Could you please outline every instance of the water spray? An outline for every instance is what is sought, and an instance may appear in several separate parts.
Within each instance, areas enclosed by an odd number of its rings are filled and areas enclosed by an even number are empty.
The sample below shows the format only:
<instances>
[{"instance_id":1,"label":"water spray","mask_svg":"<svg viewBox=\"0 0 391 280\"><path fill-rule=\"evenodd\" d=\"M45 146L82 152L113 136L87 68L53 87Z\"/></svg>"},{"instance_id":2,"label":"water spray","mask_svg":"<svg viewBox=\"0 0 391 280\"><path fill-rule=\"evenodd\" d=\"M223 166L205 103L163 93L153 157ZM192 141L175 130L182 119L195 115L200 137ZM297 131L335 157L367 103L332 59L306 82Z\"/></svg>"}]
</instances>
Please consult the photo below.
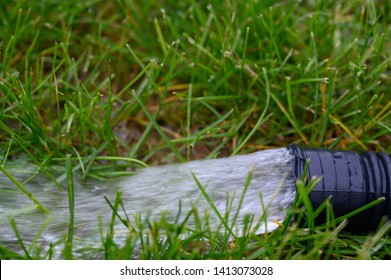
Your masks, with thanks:
<instances>
[{"instance_id":1,"label":"water spray","mask_svg":"<svg viewBox=\"0 0 391 280\"><path fill-rule=\"evenodd\" d=\"M274 221L283 221L287 216L286 210L291 207L295 199L298 180L310 180L314 177L318 178L318 182L311 192L310 197L314 210L329 198L336 217L342 216L379 199L384 201L350 218L346 229L352 231L370 231L375 229L383 217L391 218L391 157L383 152L378 153L366 152L360 154L350 151L302 148L296 145L291 145L286 148L270 149L249 154L216 159L191 161L192 162L145 168L135 175L114 183L99 183L92 186L78 180L75 173L75 235L90 242L100 242L98 220L98 215L105 227L111 219L112 211L105 199L113 200L117 191L121 191L123 202L129 218L134 214L153 220L160 219L163 212L168 222L181 221L195 207L201 215L206 213L211 230L227 230L221 223L222 216L232 233L239 236L251 233L261 233L273 231L279 225ZM5 190L0 197L0 243L16 242L15 234L9 224L9 212L14 217L24 241L33 240L48 216L38 210L20 213L14 209L18 207L25 209L32 206L30 201L20 192L16 195L14 186L0 175L1 189ZM61 238L66 231L69 212L66 191L61 191L47 183L37 183L33 180L25 186L51 213L51 219L40 237L42 242L48 244ZM316 220L317 224L324 222L325 216L321 213ZM189 219L186 224L191 228L194 221ZM251 221L251 227L244 227L244 223ZM118 229L124 228L119 222Z\"/></svg>"}]
</instances>

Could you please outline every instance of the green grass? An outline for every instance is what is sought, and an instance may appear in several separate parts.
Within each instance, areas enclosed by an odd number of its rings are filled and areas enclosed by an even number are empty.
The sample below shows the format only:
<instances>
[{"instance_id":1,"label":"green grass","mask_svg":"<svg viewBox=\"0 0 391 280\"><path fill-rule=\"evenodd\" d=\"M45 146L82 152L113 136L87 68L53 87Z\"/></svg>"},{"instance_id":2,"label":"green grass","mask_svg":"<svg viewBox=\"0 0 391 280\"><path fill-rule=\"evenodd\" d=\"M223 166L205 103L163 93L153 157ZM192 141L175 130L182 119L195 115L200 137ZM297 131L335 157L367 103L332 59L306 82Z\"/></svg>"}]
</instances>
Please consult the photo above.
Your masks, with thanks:
<instances>
[{"instance_id":1,"label":"green grass","mask_svg":"<svg viewBox=\"0 0 391 280\"><path fill-rule=\"evenodd\" d=\"M269 147L282 147L294 142L304 146L391 152L391 43L390 39L391 1L344 1L343 5L330 1L224 1L152 1L92 1L68 1L0 1L0 160L2 172L7 173L7 164L20 157L25 157L58 187L72 190L72 173L78 173L86 180L90 178L103 180L124 175L144 164L152 165L242 154ZM120 196L113 206L113 219L120 217L126 225L130 218L137 222L126 244L121 247L113 241L113 229L102 229L102 248L98 250L85 249L88 257L103 256L108 259L132 258L161 259L320 259L382 259L391 257L390 225L386 224L375 233L368 235L354 235L341 232L344 222L331 219L326 226L313 226L314 213L303 195L291 210L301 213L306 222L303 227L291 226L288 220L277 230L266 235L237 238L232 242L227 238L211 231L200 220L191 231L183 224L168 224L162 215L162 221L143 221L139 217L123 218ZM55 246L63 248L65 258L72 258L72 219L67 239L50 247L47 252L37 252L23 245L24 256L0 245L0 258L50 258ZM49 169L54 165L63 165L68 184L63 187ZM143 250L136 253L136 242L141 242ZM200 218L195 208L189 215ZM326 200L324 207L333 215ZM160 239L162 230L167 238ZM73 202L70 194L70 209Z\"/></svg>"}]
</instances>

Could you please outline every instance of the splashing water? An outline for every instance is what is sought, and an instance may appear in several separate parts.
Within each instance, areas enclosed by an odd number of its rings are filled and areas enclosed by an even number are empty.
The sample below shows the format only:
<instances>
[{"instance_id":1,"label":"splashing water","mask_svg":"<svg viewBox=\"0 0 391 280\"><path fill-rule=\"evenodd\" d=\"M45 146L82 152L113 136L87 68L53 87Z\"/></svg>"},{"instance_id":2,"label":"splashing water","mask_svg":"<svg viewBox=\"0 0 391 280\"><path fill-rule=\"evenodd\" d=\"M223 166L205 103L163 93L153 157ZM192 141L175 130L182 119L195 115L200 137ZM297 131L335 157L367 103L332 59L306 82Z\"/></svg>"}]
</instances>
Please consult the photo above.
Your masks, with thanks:
<instances>
[{"instance_id":1,"label":"splashing water","mask_svg":"<svg viewBox=\"0 0 391 280\"><path fill-rule=\"evenodd\" d=\"M292 165L293 157L286 148L261 151L251 154L218 159L192 161L187 163L152 167L141 170L138 174L119 181L94 185L74 178L75 190L75 239L90 243L100 244L98 216L102 219L103 229L107 228L113 212L105 200L104 195L113 203L116 191L122 191L122 199L129 218L134 214L153 220L160 219L164 212L167 221L172 222L177 218L179 207L181 207L180 223L194 206L200 214L205 214L212 230L225 230L215 210L219 212L229 226L233 225L232 232L240 236L247 233L242 231L246 216L253 218L250 230L256 233L271 231L277 227L275 220L279 221L285 219L285 210L292 204L295 194L295 185L292 173ZM66 191L59 190L46 180L34 179L24 186L50 211L50 215L31 209L31 201L13 185L4 175L0 174L0 243L12 246L17 244L16 236L10 225L9 218L14 217L23 242L32 242L44 223L49 221L38 239L38 243L47 245L64 237L67 232L69 219L68 198ZM214 211L197 184L194 177L198 180L215 206ZM190 219L186 225L190 227L195 223ZM12 174L22 181L23 175ZM252 179L245 189L250 174ZM122 229L119 223L115 228Z\"/></svg>"}]
</instances>

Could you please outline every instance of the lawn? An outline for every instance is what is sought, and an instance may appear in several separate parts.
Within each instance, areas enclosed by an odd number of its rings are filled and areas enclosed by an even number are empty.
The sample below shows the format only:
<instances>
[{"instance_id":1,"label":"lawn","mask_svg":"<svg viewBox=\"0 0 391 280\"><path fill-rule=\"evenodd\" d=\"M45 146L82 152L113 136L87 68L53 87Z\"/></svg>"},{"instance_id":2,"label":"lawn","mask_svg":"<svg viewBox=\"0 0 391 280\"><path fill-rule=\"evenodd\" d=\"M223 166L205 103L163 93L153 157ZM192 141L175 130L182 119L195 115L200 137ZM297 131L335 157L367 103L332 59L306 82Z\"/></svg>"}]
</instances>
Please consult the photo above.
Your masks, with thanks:
<instances>
[{"instance_id":1,"label":"lawn","mask_svg":"<svg viewBox=\"0 0 391 280\"><path fill-rule=\"evenodd\" d=\"M2 173L11 175L8 166L20 160L38 167L29 176L35 176L37 171L60 187L68 188L70 201L72 197L72 177L76 174L84 180L108 180L127 175L146 163L150 166L199 159L218 158L297 143L302 146L361 151L367 150L391 152L391 39L391 1L321 1L274 1L270 0L236 1L155 1L99 0L77 1L23 1L0 1L0 157ZM128 241L121 245L115 243L113 229L102 229L102 243L100 248L87 248L83 258L208 259L391 259L390 224L386 224L376 232L362 235L343 232L343 223L322 227L299 227L287 221L272 233L244 237L233 240L210 232L205 234L195 228L187 238L181 238L187 229L180 225L168 225L163 219L157 222L146 222L129 235ZM64 258L78 258L72 247L73 234L71 221L66 237L45 251L36 244L25 246L22 254L0 244L0 259L51 259L53 250L60 250ZM63 167L65 182L57 182L52 166ZM307 210L298 202L292 210L308 218ZM121 205L119 196L112 206L116 212ZM168 237L162 240L156 228L161 228ZM140 233L140 228L151 232L147 238ZM134 249L140 241L143 249L141 253ZM15 188L23 189L23 182L16 182Z\"/></svg>"}]
</instances>

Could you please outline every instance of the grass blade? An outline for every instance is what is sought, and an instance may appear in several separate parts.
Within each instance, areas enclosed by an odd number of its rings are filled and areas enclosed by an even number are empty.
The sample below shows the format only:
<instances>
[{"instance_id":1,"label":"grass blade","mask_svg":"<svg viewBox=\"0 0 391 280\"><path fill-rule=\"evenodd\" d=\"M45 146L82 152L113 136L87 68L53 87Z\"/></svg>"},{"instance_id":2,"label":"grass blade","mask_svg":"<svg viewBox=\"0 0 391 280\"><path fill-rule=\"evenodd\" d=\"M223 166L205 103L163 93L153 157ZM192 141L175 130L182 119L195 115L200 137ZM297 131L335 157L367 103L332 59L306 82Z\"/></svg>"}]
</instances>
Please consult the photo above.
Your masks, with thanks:
<instances>
[{"instance_id":1,"label":"grass blade","mask_svg":"<svg viewBox=\"0 0 391 280\"><path fill-rule=\"evenodd\" d=\"M153 126L157 131L163 139L167 145L167 146L171 148L177 158L182 162L186 161L185 160L181 153L178 150L172 143L170 139L167 135L160 127L158 123L156 122L155 117L152 116L144 104L140 99L134 92L133 95L135 99L136 99L142 109L149 119L153 125Z\"/></svg>"},{"instance_id":2,"label":"grass blade","mask_svg":"<svg viewBox=\"0 0 391 280\"><path fill-rule=\"evenodd\" d=\"M236 239L236 237L232 230L227 223L226 219L223 217L214 204L212 200L207 193L205 189L200 182L194 173L192 171L192 176L202 194L207 201L210 206L219 219L220 221L228 232L231 234L234 239Z\"/></svg>"},{"instance_id":3,"label":"grass blade","mask_svg":"<svg viewBox=\"0 0 391 280\"><path fill-rule=\"evenodd\" d=\"M74 192L74 186L72 164L69 153L66 157L66 163L67 179L68 193L69 213L69 217L68 234L64 251L64 256L69 259L73 259L72 252L74 233L74 219L75 215L74 198L75 193Z\"/></svg>"},{"instance_id":4,"label":"grass blade","mask_svg":"<svg viewBox=\"0 0 391 280\"><path fill-rule=\"evenodd\" d=\"M14 231L19 243L27 258L31 260L32 258L29 253L21 237L17 228L17 226L15 221L12 217L10 221L11 223L11 225Z\"/></svg>"},{"instance_id":5,"label":"grass blade","mask_svg":"<svg viewBox=\"0 0 391 280\"><path fill-rule=\"evenodd\" d=\"M16 178L11 175L1 164L0 166L0 171L1 171L26 195L30 200L34 202L41 211L45 213L49 213L49 210L38 201L23 185L18 182Z\"/></svg>"}]
</instances>

